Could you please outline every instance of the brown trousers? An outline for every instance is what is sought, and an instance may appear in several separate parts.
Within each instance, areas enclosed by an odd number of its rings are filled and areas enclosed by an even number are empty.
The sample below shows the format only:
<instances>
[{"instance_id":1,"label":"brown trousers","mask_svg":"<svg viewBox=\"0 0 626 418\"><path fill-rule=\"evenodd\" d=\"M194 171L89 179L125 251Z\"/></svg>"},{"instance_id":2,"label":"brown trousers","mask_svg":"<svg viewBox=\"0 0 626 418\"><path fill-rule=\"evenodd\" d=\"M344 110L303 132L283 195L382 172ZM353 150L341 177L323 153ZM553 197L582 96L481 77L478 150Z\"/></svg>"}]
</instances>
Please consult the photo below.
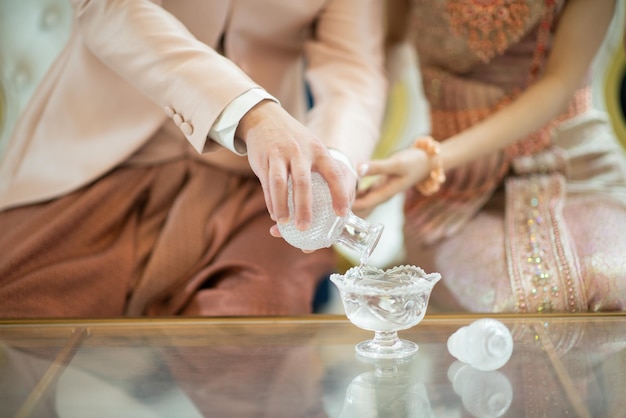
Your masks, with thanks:
<instances>
[{"instance_id":1,"label":"brown trousers","mask_svg":"<svg viewBox=\"0 0 626 418\"><path fill-rule=\"evenodd\" d=\"M244 315L294 315L310 313L315 289L323 276L334 270L335 258L330 248L306 254L268 233L271 223L257 178L233 175L193 159L182 159L151 166L120 167L87 187L53 201L21 207L0 212L0 318L42 317L101 317L151 315L235 316Z\"/></svg>"}]
</instances>

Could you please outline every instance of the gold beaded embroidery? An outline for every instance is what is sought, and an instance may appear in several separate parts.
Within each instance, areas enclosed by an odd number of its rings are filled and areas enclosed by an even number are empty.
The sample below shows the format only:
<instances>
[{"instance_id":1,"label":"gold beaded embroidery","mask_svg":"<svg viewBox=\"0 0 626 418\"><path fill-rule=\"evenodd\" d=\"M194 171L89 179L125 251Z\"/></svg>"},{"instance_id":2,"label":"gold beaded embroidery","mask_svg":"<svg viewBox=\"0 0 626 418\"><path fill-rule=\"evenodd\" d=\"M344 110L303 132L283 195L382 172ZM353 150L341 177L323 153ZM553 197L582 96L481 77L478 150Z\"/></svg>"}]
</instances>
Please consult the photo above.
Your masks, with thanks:
<instances>
[{"instance_id":1,"label":"gold beaded embroidery","mask_svg":"<svg viewBox=\"0 0 626 418\"><path fill-rule=\"evenodd\" d=\"M555 311L576 311L585 310L586 304L581 287L580 272L575 262L574 249L569 236L565 235L567 229L564 225L561 212L564 196L564 179L558 172L549 174L536 174L520 178L512 177L507 180L506 227L506 248L512 289L517 299L517 311L522 312L545 313Z\"/></svg>"},{"instance_id":2,"label":"gold beaded embroidery","mask_svg":"<svg viewBox=\"0 0 626 418\"><path fill-rule=\"evenodd\" d=\"M465 39L472 51L484 62L488 62L494 55L503 53L511 43L518 41L525 32L527 28L530 12L527 0L453 0L447 2L445 9L452 33L461 39Z\"/></svg>"}]
</instances>

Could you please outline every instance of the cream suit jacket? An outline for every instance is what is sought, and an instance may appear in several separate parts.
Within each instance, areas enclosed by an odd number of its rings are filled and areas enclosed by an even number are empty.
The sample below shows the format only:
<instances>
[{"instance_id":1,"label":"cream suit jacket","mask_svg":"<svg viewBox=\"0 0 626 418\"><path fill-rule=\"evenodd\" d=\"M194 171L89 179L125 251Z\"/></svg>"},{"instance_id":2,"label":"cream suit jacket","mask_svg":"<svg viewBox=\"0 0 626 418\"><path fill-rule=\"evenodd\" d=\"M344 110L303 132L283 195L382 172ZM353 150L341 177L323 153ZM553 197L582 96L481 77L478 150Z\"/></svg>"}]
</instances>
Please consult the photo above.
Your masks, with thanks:
<instances>
[{"instance_id":1,"label":"cream suit jacket","mask_svg":"<svg viewBox=\"0 0 626 418\"><path fill-rule=\"evenodd\" d=\"M0 161L0 210L59 197L89 183L129 158L172 118L184 136L199 153L215 149L216 142L208 137L209 130L226 106L244 92L260 86L278 99L282 106L312 129L327 145L349 151L355 161L367 159L375 148L385 103L386 83L383 67L382 36L382 4L380 0L193 0L149 1L145 0L71 0L76 13L73 32L67 45L46 75L18 121ZM307 110L305 79L316 103L311 111ZM214 50L223 44L223 55Z\"/></svg>"}]
</instances>

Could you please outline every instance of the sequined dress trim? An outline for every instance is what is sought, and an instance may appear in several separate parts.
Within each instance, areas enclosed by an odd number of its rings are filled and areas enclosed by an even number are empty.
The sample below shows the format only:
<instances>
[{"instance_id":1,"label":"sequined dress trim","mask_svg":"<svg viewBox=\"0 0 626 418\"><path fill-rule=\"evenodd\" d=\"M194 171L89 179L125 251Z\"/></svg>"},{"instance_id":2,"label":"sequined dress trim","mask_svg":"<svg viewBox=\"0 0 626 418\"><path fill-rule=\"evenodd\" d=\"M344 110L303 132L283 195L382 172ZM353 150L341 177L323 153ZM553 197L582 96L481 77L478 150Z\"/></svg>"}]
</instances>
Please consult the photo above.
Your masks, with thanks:
<instances>
[{"instance_id":1,"label":"sequined dress trim","mask_svg":"<svg viewBox=\"0 0 626 418\"><path fill-rule=\"evenodd\" d=\"M540 313L556 311L560 312L585 310L587 305L582 286L583 282L575 248L562 215L562 209L565 201L566 183L564 176L558 172L550 174L536 174L521 178L512 177L507 180L506 191L505 240L511 288L517 300L516 311Z\"/></svg>"}]
</instances>

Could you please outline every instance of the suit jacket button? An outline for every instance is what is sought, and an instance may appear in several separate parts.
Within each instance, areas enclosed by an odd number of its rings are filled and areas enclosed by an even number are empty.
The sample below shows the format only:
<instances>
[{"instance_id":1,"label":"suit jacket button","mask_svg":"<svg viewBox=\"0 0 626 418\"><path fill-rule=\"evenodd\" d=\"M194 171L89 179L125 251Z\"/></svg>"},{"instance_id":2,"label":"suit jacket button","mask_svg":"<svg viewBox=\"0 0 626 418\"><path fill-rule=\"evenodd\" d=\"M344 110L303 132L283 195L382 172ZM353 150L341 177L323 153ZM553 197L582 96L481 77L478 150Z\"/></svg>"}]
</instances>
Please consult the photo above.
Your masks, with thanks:
<instances>
[{"instance_id":1,"label":"suit jacket button","mask_svg":"<svg viewBox=\"0 0 626 418\"><path fill-rule=\"evenodd\" d=\"M175 114L175 112L173 108L169 106L165 106L164 109L165 112L168 117L172 118Z\"/></svg>"},{"instance_id":2,"label":"suit jacket button","mask_svg":"<svg viewBox=\"0 0 626 418\"><path fill-rule=\"evenodd\" d=\"M187 122L183 122L180 126L181 131L187 136L191 135L193 133L193 129L192 125Z\"/></svg>"},{"instance_id":3,"label":"suit jacket button","mask_svg":"<svg viewBox=\"0 0 626 418\"><path fill-rule=\"evenodd\" d=\"M181 115L179 114L174 114L172 118L176 126L180 127L183 122L183 119Z\"/></svg>"}]
</instances>

